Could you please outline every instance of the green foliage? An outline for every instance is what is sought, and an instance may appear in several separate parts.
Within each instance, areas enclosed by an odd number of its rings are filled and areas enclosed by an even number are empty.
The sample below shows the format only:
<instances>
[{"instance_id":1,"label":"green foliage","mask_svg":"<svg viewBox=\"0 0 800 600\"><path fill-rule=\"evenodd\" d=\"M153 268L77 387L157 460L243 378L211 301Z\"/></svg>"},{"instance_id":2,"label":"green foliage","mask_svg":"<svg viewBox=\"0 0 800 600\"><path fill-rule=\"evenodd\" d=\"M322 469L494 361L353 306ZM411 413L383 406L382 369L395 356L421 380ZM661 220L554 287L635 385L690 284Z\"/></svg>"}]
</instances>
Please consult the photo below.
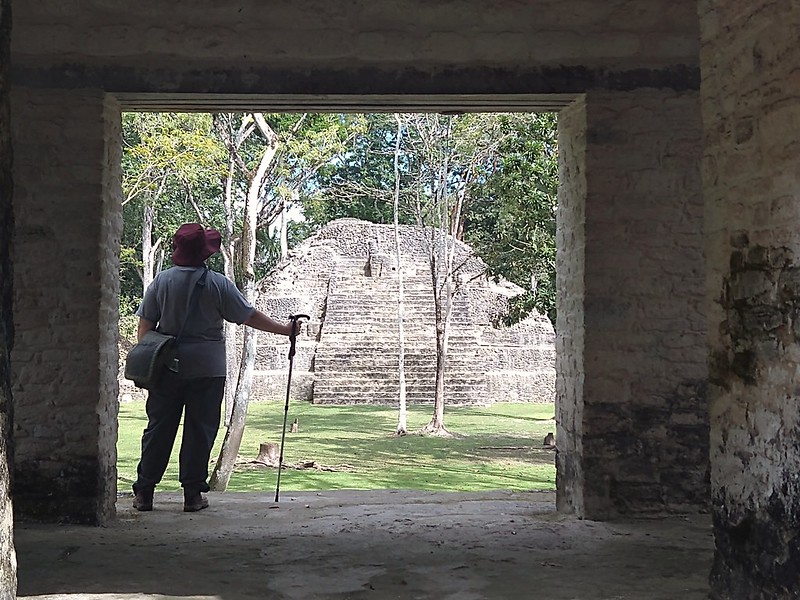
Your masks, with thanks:
<instances>
[{"instance_id":1,"label":"green foliage","mask_svg":"<svg viewBox=\"0 0 800 600\"><path fill-rule=\"evenodd\" d=\"M490 267L490 271L530 291L532 276L536 279L536 293L529 291L512 302L509 321L513 322L525 316L534 308L546 315L555 323L555 236L558 176L556 134L556 115L552 113L501 115L500 128L509 135L505 135L499 149L499 162L482 185L477 187L466 218L465 239Z\"/></svg>"},{"instance_id":2,"label":"green foliage","mask_svg":"<svg viewBox=\"0 0 800 600\"><path fill-rule=\"evenodd\" d=\"M448 407L448 428L458 433L452 438L412 435L397 437L392 435L397 418L397 408L385 406L323 406L297 401L290 405L289 422L297 418L300 432L286 435L285 463L290 465L312 460L330 467L350 466L338 471L297 470L289 469L282 474L281 488L287 491L349 489L407 489L457 491L555 489L554 452L540 448L546 432L554 431L554 405L499 403L487 408ZM147 422L142 401L120 404L120 425L118 445L119 489L128 491L135 476L142 432ZM255 459L261 442L280 442L284 406L282 401L250 403L241 452L246 460ZM274 491L276 469L253 469L242 466L231 476L228 491ZM430 406L410 406L408 418L410 432L421 428L430 418ZM167 474L159 490L177 490L177 444ZM212 458L217 456L222 436L221 430Z\"/></svg>"},{"instance_id":3,"label":"green foliage","mask_svg":"<svg viewBox=\"0 0 800 600\"><path fill-rule=\"evenodd\" d=\"M136 343L137 337L138 317L134 314L137 307L129 308L129 313L120 316L119 327L120 337L131 345Z\"/></svg>"},{"instance_id":4,"label":"green foliage","mask_svg":"<svg viewBox=\"0 0 800 600\"><path fill-rule=\"evenodd\" d=\"M120 290L119 308L121 316L131 315L136 309L141 301L142 296L141 283L138 273L142 267L142 261L140 255L137 255L135 248L123 244L120 249Z\"/></svg>"},{"instance_id":5,"label":"green foliage","mask_svg":"<svg viewBox=\"0 0 800 600\"><path fill-rule=\"evenodd\" d=\"M463 193L464 207L459 232L497 277L504 277L529 291L532 277L537 281L536 290L512 300L508 321L515 322L535 308L555 321L555 221L557 178L556 118L554 114L513 114L402 115L404 126L400 163L401 197L400 223L433 222L428 202L437 189L449 195ZM306 222L292 223L289 229L290 248L334 218L353 217L379 223L393 222L394 165L392 160L398 127L392 114L345 115L327 114L272 114L264 116L278 137L278 154L261 189L262 207L255 268L257 277L262 277L280 259L278 232L268 227L284 202L301 207ZM152 206L155 212L154 238L161 238L165 255L164 267L169 266L170 240L179 223L199 220L192 202L200 209L204 223L224 230L223 183L228 171L228 152L214 120L235 132L249 116L245 114L216 115L127 113L123 117L124 228L121 250L121 313L129 315L141 299L141 231L144 206ZM264 137L252 134L238 149L245 169L254 170L264 150ZM248 187L247 173L238 170L233 182L237 232L241 229L240 207ZM448 180L437 184L435 162L444 158L432 142L447 135ZM426 207L416 216L414 205Z\"/></svg>"},{"instance_id":6,"label":"green foliage","mask_svg":"<svg viewBox=\"0 0 800 600\"><path fill-rule=\"evenodd\" d=\"M391 114L368 114L361 116L358 129L350 140L346 150L320 168L314 180L315 193L307 194L303 204L304 213L312 231L337 218L350 217L383 224L393 223L393 191L394 187L393 158L396 130L396 126Z\"/></svg>"},{"instance_id":7,"label":"green foliage","mask_svg":"<svg viewBox=\"0 0 800 600\"><path fill-rule=\"evenodd\" d=\"M170 256L172 235L181 223L198 221L197 213L191 203L193 198L206 213L205 217L217 226L221 225L218 204L212 201L220 196L225 160L224 149L213 134L211 116L207 114L154 113L124 113L123 118L123 153L122 160L123 216L124 222L120 254L121 308L138 304L143 292L141 279L142 259L142 226L145 207L152 207L154 214L154 241L160 239L167 264Z\"/></svg>"}]
</instances>

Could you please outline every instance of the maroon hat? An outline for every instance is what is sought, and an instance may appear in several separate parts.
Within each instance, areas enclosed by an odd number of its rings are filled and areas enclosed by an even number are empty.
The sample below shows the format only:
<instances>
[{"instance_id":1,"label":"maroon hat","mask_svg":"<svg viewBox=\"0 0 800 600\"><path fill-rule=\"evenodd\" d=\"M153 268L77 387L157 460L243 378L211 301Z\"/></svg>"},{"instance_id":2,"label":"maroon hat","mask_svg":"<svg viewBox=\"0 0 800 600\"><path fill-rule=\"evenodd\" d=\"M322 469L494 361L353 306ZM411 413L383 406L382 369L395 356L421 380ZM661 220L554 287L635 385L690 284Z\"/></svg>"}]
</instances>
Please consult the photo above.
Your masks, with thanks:
<instances>
[{"instance_id":1,"label":"maroon hat","mask_svg":"<svg viewBox=\"0 0 800 600\"><path fill-rule=\"evenodd\" d=\"M209 257L220 250L221 234L213 228L205 229L198 223L187 223L180 226L173 237L173 246L172 263L178 266L199 266Z\"/></svg>"}]
</instances>

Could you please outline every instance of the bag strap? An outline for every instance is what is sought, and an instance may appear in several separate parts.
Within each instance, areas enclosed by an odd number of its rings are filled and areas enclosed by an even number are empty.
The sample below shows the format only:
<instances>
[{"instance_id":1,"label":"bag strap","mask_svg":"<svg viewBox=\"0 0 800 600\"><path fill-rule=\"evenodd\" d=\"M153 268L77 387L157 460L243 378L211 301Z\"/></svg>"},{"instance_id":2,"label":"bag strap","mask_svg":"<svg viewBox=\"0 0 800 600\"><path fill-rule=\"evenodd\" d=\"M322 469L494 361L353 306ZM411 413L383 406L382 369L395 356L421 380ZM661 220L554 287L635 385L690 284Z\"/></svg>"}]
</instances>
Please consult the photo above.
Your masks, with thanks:
<instances>
[{"instance_id":1,"label":"bag strap","mask_svg":"<svg viewBox=\"0 0 800 600\"><path fill-rule=\"evenodd\" d=\"M205 284L209 269L205 266L204 271L193 287L189 299L187 309L181 328L176 338L176 343L180 340L188 321L190 315L193 311L196 304L197 298L196 292L198 288L206 286Z\"/></svg>"}]
</instances>

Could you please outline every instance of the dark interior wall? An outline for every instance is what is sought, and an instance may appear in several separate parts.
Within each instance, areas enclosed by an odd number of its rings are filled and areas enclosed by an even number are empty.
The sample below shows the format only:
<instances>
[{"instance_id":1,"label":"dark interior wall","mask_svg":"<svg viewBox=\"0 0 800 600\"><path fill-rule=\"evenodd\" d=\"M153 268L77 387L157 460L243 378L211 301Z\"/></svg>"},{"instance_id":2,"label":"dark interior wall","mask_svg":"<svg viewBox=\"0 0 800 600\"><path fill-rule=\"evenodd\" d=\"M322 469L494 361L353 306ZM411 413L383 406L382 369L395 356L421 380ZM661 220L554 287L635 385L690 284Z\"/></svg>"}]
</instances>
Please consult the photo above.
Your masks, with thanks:
<instances>
[{"instance_id":1,"label":"dark interior wall","mask_svg":"<svg viewBox=\"0 0 800 600\"><path fill-rule=\"evenodd\" d=\"M17 3L17 28L13 46L15 80L22 85L62 87L94 87L115 92L185 94L373 94L568 93L597 88L630 89L643 86L683 88L697 86L698 31L694 0L666 0L586 2L582 0L542 0L535 2L506 2L490 7L480 0L453 2L428 2L424 0L360 0L346 4L307 0L266 5L258 0L242 0L234 6L209 0L168 2L149 0L135 2L41 0Z\"/></svg>"},{"instance_id":2,"label":"dark interior wall","mask_svg":"<svg viewBox=\"0 0 800 600\"><path fill-rule=\"evenodd\" d=\"M583 447L587 514L598 517L613 513L692 509L705 506L708 498L708 416L706 392L707 366L705 304L705 269L702 184L699 165L702 155L702 128L699 93L645 90L625 93L587 94L587 189L585 223L585 346Z\"/></svg>"},{"instance_id":3,"label":"dark interior wall","mask_svg":"<svg viewBox=\"0 0 800 600\"><path fill-rule=\"evenodd\" d=\"M116 493L116 420L118 405L118 258L121 229L120 144L121 117L117 103L99 90L30 89L14 86L11 97L15 195L15 240L14 287L16 341L11 360L14 378L15 500L18 515L28 518L93 523L113 516Z\"/></svg>"},{"instance_id":4,"label":"dark interior wall","mask_svg":"<svg viewBox=\"0 0 800 600\"><path fill-rule=\"evenodd\" d=\"M11 437L13 414L10 356L14 339L12 282L13 274L12 254L14 230L11 141L10 132L9 87L8 69L11 23L11 9L10 0L0 0L0 598L13 598L16 594L16 564L13 537L13 516L11 500L11 482L9 465L13 457L13 443Z\"/></svg>"}]
</instances>

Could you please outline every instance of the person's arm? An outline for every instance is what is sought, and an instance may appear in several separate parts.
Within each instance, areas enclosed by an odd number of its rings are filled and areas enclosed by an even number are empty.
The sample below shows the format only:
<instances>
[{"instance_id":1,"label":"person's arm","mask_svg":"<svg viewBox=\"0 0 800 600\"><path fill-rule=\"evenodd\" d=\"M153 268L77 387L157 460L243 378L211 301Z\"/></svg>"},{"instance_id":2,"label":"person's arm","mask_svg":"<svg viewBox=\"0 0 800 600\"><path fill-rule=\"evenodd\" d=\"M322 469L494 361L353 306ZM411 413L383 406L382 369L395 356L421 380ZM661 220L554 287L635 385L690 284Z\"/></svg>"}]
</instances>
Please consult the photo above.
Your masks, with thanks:
<instances>
[{"instance_id":1,"label":"person's arm","mask_svg":"<svg viewBox=\"0 0 800 600\"><path fill-rule=\"evenodd\" d=\"M281 335L290 336L292 325L291 321L285 324L281 324L256 308L252 314L243 324L262 331ZM295 328L295 333L299 333L299 322Z\"/></svg>"},{"instance_id":2,"label":"person's arm","mask_svg":"<svg viewBox=\"0 0 800 600\"><path fill-rule=\"evenodd\" d=\"M147 319L140 317L139 320L137 330L137 340L141 341L147 332L155 329L156 323Z\"/></svg>"}]
</instances>

